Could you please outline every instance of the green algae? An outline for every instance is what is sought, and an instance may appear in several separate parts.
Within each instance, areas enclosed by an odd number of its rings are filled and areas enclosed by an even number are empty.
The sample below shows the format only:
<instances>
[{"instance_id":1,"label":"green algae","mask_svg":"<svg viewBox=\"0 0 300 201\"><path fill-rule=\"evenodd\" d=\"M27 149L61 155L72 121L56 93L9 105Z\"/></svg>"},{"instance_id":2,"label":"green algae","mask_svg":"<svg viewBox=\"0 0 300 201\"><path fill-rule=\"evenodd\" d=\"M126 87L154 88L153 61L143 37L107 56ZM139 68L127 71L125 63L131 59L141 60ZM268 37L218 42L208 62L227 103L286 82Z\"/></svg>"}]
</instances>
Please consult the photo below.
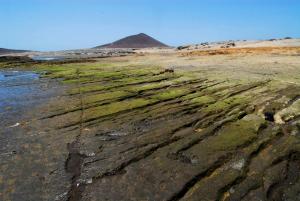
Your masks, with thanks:
<instances>
[{"instance_id":1,"label":"green algae","mask_svg":"<svg viewBox=\"0 0 300 201\"><path fill-rule=\"evenodd\" d=\"M156 89L158 89L171 86L181 85L189 81L196 81L196 79L188 77L183 77L180 75L174 76L173 74L173 78L175 79L171 79L164 81L156 83L143 84L143 85L138 86L134 86L128 89L129 90L131 91L140 93L141 92Z\"/></svg>"},{"instance_id":2,"label":"green algae","mask_svg":"<svg viewBox=\"0 0 300 201\"><path fill-rule=\"evenodd\" d=\"M164 87L169 86L173 83L166 81L164 82L152 83L148 84L144 84L142 85L129 87L127 90L130 90L128 91L139 93L144 91L156 89Z\"/></svg>"},{"instance_id":3,"label":"green algae","mask_svg":"<svg viewBox=\"0 0 300 201\"><path fill-rule=\"evenodd\" d=\"M208 107L203 110L206 112L219 112L227 109L233 106L238 105L243 105L249 102L250 101L250 97L239 95L240 96L235 96L222 100L220 100L212 104L208 105Z\"/></svg>"},{"instance_id":4,"label":"green algae","mask_svg":"<svg viewBox=\"0 0 300 201\"><path fill-rule=\"evenodd\" d=\"M249 115L240 120L236 121L237 122L230 123L220 129L215 135L211 137L199 144L193 147L185 153L193 157L198 157L202 156L204 157L208 157L208 155L220 153L225 152L229 152L235 150L240 147L255 140L258 136L258 132L260 128L265 126L265 120L262 118L255 115Z\"/></svg>"},{"instance_id":5,"label":"green algae","mask_svg":"<svg viewBox=\"0 0 300 201\"><path fill-rule=\"evenodd\" d=\"M214 98L211 96L199 96L201 97L197 97L190 100L190 102L195 104L200 105L208 104L212 103L216 101L215 98Z\"/></svg>"},{"instance_id":6,"label":"green algae","mask_svg":"<svg viewBox=\"0 0 300 201\"><path fill-rule=\"evenodd\" d=\"M187 82L191 82L199 80L199 78L196 78L193 76L182 75L182 76L178 78L173 81L174 84L178 84Z\"/></svg>"},{"instance_id":7,"label":"green algae","mask_svg":"<svg viewBox=\"0 0 300 201\"><path fill-rule=\"evenodd\" d=\"M247 142L249 142L256 138L258 134L258 131L260 128L265 126L265 121L263 118L253 115L248 115L243 118L243 119L236 122L232 123L220 130L217 138L211 143L210 144L214 150L233 150Z\"/></svg>"},{"instance_id":8,"label":"green algae","mask_svg":"<svg viewBox=\"0 0 300 201\"><path fill-rule=\"evenodd\" d=\"M203 93L201 92L197 92L193 93L186 95L182 97L180 98L185 101L193 99L199 97L203 96Z\"/></svg>"},{"instance_id":9,"label":"green algae","mask_svg":"<svg viewBox=\"0 0 300 201\"><path fill-rule=\"evenodd\" d=\"M84 93L103 90L108 86L101 85L97 84L99 85L93 85L83 86L79 88L81 89L77 88L74 88L70 90L69 89L69 94L72 95L78 94L80 93Z\"/></svg>"},{"instance_id":10,"label":"green algae","mask_svg":"<svg viewBox=\"0 0 300 201\"><path fill-rule=\"evenodd\" d=\"M161 101L168 100L183 96L184 95L190 92L190 90L186 88L173 88L175 89L171 89L165 90L165 91L155 95L151 96L152 99L156 99Z\"/></svg>"},{"instance_id":11,"label":"green algae","mask_svg":"<svg viewBox=\"0 0 300 201\"><path fill-rule=\"evenodd\" d=\"M180 84L182 81L180 76L174 76L170 77L168 76L169 79L164 81L152 83L148 83L141 85L137 86L133 86L127 89L130 91L135 92L141 93L140 92L156 89L162 88L170 86L177 84ZM176 78L174 79L170 79L172 78Z\"/></svg>"},{"instance_id":12,"label":"green algae","mask_svg":"<svg viewBox=\"0 0 300 201\"><path fill-rule=\"evenodd\" d=\"M89 104L102 101L121 98L132 96L133 94L129 92L125 91L112 91L114 92L109 92L105 93L97 94L83 97L83 103L85 104Z\"/></svg>"},{"instance_id":13,"label":"green algae","mask_svg":"<svg viewBox=\"0 0 300 201\"><path fill-rule=\"evenodd\" d=\"M106 71L90 70L86 70L82 72L80 72L79 76L82 77L101 78L99 79L104 78L116 79L119 78L126 76L127 75L123 72L117 71Z\"/></svg>"},{"instance_id":14,"label":"green algae","mask_svg":"<svg viewBox=\"0 0 300 201\"><path fill-rule=\"evenodd\" d=\"M114 81L115 83L132 84L138 84L148 82L152 82L159 81L170 80L179 77L179 75L171 74L166 74L152 75L148 75L148 74L143 76L137 77L133 76L126 78L115 80Z\"/></svg>"},{"instance_id":15,"label":"green algae","mask_svg":"<svg viewBox=\"0 0 300 201\"><path fill-rule=\"evenodd\" d=\"M158 101L141 98L138 98L136 99L126 100L118 102L114 102L110 104L92 108L88 109L87 108L84 112L84 118L83 116L84 121L87 121L110 115L124 111L130 110L146 106L154 103Z\"/></svg>"},{"instance_id":16,"label":"green algae","mask_svg":"<svg viewBox=\"0 0 300 201\"><path fill-rule=\"evenodd\" d=\"M39 65L36 70L38 72L46 72L45 77L52 78L62 78L64 83L69 84L83 83L87 83L91 82L91 85L81 86L80 91L78 88L74 88L69 91L69 94L77 94L81 91L83 93L99 91L111 89L117 87L121 87L126 85L137 85L141 83L154 82L158 82L156 83L145 84L138 86L132 87L128 86L128 88L125 87L121 90L128 90L134 92L138 92L146 90L153 89L165 86L171 84L166 82L159 82L159 81L177 78L180 77L179 75L164 73L161 74L157 67L153 69L149 67L144 67L144 69L137 69L133 67L126 67L122 68L121 66L108 65L104 66L95 64L77 64L75 65L66 64L62 65ZM108 82L108 85L104 84L94 83L97 82Z\"/></svg>"},{"instance_id":17,"label":"green algae","mask_svg":"<svg viewBox=\"0 0 300 201\"><path fill-rule=\"evenodd\" d=\"M174 76L158 75L157 76L145 77L136 78L132 77L121 79L107 81L108 83L109 84L97 83L93 83L88 85L82 86L80 87L82 93L85 93L99 91L112 89L125 90L135 93L141 92L147 90L159 88L165 86L165 82L159 82L159 81L167 79L172 79L173 77ZM74 94L78 94L80 89L74 88L70 90L69 89L69 94L73 95ZM80 82L82 78L79 78L79 81L75 80L73 80L68 83L76 83ZM145 83L146 82L154 82L156 83L144 84L140 85L138 84ZM104 82L103 80L99 79L96 80L99 82ZM91 79L86 79L88 80L83 80L86 81L91 81Z\"/></svg>"},{"instance_id":18,"label":"green algae","mask_svg":"<svg viewBox=\"0 0 300 201\"><path fill-rule=\"evenodd\" d=\"M63 80L63 83L68 84L80 83L84 83L88 82L97 81L97 78L85 77L81 77L79 78L77 77L73 79L67 79Z\"/></svg>"},{"instance_id":19,"label":"green algae","mask_svg":"<svg viewBox=\"0 0 300 201\"><path fill-rule=\"evenodd\" d=\"M211 86L209 85L212 85L213 84L208 82L201 84L203 85L201 86L205 88L199 92L194 93L186 95L187 96L182 97L182 100L187 100L191 101L192 98L193 100L194 98L193 103L197 103L197 100L201 105L203 100L204 102L204 104L208 101L207 103L213 103L212 99L216 100L216 96L215 92L220 92L227 89L230 86L234 86L225 83L221 83ZM199 97L203 97L204 98L199 98ZM204 100L206 99L210 99L208 100ZM210 87L206 88L208 86Z\"/></svg>"},{"instance_id":20,"label":"green algae","mask_svg":"<svg viewBox=\"0 0 300 201\"><path fill-rule=\"evenodd\" d=\"M7 62L0 62L0 68L6 68L10 66Z\"/></svg>"}]
</instances>

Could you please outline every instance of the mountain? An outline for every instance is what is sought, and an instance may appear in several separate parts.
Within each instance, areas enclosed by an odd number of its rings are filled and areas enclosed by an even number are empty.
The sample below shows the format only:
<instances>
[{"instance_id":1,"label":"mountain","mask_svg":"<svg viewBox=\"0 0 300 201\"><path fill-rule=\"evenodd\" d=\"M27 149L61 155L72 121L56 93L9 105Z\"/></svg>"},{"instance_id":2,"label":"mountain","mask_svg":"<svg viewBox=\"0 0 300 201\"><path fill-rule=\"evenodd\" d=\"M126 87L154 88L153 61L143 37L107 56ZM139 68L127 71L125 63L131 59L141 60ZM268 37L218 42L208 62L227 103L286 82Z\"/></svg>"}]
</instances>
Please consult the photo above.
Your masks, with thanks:
<instances>
[{"instance_id":1,"label":"mountain","mask_svg":"<svg viewBox=\"0 0 300 201\"><path fill-rule=\"evenodd\" d=\"M15 53L20 53L27 52L27 50L16 50L10 49L0 48L0 55L8 54Z\"/></svg>"},{"instance_id":2,"label":"mountain","mask_svg":"<svg viewBox=\"0 0 300 201\"><path fill-rule=\"evenodd\" d=\"M140 33L140 34L129 36L116 41L112 43L107 44L95 47L96 48L142 48L161 47L168 47L168 46L157 40L143 33Z\"/></svg>"}]
</instances>

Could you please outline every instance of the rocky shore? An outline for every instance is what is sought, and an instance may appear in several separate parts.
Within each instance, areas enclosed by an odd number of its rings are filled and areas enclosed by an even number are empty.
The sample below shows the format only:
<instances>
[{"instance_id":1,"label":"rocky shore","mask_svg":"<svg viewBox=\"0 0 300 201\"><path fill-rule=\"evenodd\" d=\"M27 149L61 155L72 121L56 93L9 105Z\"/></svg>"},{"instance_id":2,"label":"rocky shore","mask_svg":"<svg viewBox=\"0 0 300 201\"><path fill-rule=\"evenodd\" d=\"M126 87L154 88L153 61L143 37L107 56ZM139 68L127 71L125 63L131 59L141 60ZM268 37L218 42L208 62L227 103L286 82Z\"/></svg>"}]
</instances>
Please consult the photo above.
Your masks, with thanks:
<instances>
[{"instance_id":1,"label":"rocky shore","mask_svg":"<svg viewBox=\"0 0 300 201\"><path fill-rule=\"evenodd\" d=\"M36 61L26 58L0 58L0 71L15 71L30 72L38 75L38 79L26 79L15 86L0 80L0 90L13 91L19 87L27 92L6 102L5 110L1 112L0 121L1 144L0 167L0 200L59 200L80 201L113 200L164 200L168 201L187 200L227 201L270 200L298 200L300 191L300 88L300 59L299 48L281 47L262 49L253 45L250 50L238 46L209 50L205 53L199 49L183 50L151 50L133 54L132 50L126 52L104 53L110 57L100 58L96 49L85 52L68 51L60 52L59 55L72 55L65 61ZM92 58L89 51L98 56Z\"/></svg>"}]
</instances>

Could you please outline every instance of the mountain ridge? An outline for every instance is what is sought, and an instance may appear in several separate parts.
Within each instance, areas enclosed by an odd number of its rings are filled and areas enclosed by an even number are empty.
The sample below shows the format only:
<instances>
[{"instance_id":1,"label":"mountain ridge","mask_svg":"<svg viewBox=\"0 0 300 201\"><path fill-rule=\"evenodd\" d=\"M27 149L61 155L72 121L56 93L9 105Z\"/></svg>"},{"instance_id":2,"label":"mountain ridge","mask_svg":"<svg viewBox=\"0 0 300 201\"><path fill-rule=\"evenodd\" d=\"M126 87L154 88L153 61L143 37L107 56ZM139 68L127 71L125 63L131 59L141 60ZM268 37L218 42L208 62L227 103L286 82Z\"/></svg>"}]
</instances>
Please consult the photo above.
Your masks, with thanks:
<instances>
[{"instance_id":1,"label":"mountain ridge","mask_svg":"<svg viewBox=\"0 0 300 201\"><path fill-rule=\"evenodd\" d=\"M28 50L18 50L12 49L0 48L0 55L3 55L13 53L19 53L28 52Z\"/></svg>"}]
</instances>

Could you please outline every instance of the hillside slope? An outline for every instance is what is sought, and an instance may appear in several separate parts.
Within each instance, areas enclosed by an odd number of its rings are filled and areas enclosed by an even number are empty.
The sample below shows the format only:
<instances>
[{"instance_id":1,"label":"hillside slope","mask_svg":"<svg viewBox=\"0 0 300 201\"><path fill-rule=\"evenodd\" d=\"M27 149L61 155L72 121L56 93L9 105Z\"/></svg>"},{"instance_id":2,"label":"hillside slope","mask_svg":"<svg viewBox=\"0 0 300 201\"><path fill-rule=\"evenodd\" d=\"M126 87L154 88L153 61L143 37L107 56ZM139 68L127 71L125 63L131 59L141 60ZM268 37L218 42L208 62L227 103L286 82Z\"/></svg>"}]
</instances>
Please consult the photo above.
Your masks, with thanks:
<instances>
[{"instance_id":1,"label":"hillside slope","mask_svg":"<svg viewBox=\"0 0 300 201\"><path fill-rule=\"evenodd\" d=\"M161 47L168 47L168 46L157 40L143 33L140 33L140 34L129 36L111 43L95 47L96 48L142 48Z\"/></svg>"}]
</instances>

